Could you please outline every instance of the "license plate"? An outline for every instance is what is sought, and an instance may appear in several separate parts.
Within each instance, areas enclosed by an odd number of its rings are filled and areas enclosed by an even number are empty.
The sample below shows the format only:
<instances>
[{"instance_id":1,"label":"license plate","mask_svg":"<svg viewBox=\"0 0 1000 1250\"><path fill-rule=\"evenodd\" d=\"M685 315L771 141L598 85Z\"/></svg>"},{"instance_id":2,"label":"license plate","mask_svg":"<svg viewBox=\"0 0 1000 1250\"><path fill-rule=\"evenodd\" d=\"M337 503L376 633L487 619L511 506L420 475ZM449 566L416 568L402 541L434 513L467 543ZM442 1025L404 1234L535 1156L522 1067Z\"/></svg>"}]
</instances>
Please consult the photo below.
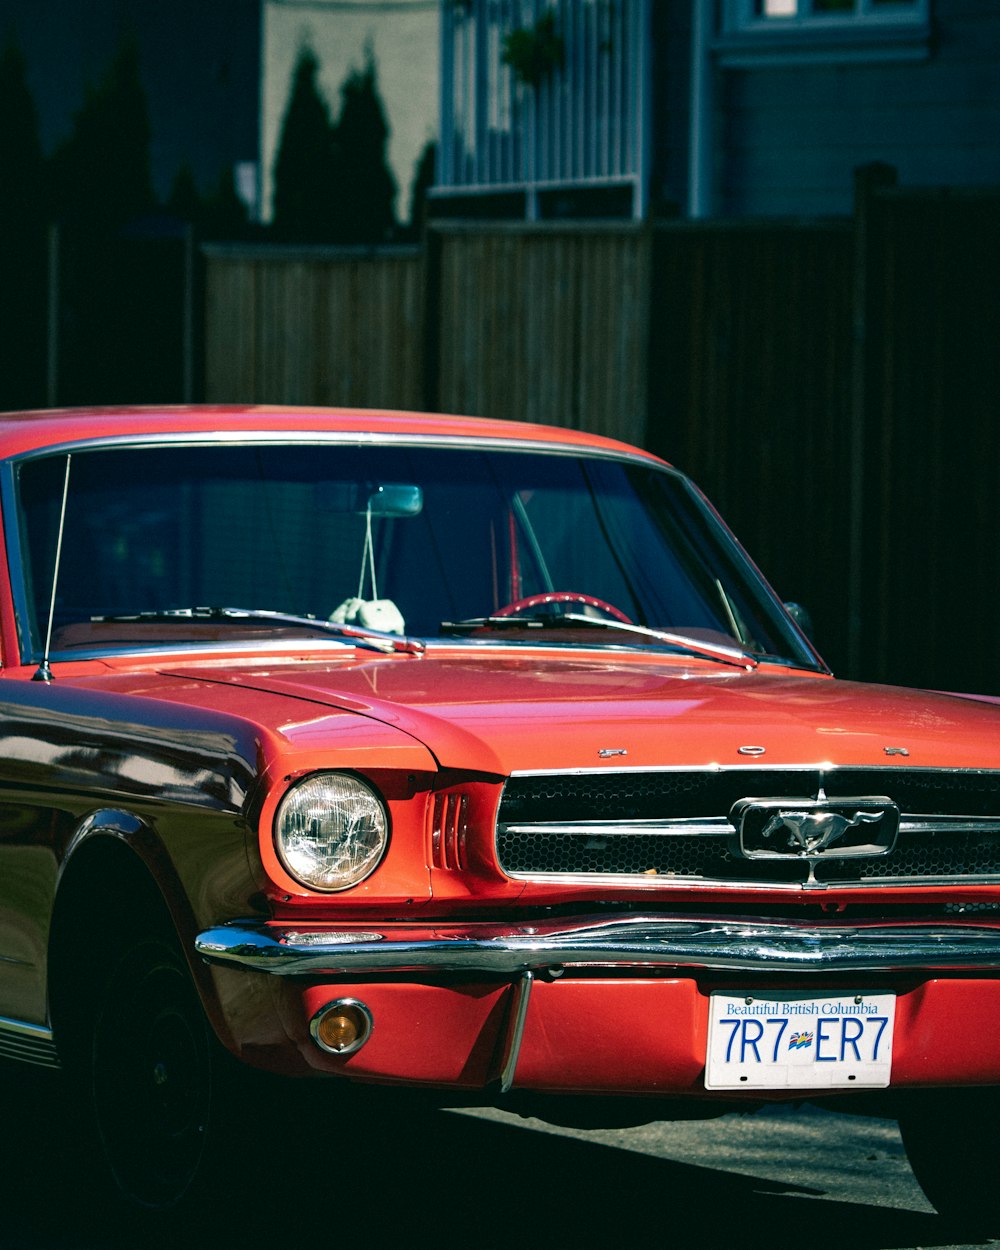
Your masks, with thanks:
<instances>
[{"instance_id":1,"label":"license plate","mask_svg":"<svg viewBox=\"0 0 1000 1250\"><path fill-rule=\"evenodd\" d=\"M889 993L833 993L751 992L747 993L719 992L711 993L705 1086L710 1089L772 1089L885 1087L889 1085L896 995Z\"/></svg>"}]
</instances>

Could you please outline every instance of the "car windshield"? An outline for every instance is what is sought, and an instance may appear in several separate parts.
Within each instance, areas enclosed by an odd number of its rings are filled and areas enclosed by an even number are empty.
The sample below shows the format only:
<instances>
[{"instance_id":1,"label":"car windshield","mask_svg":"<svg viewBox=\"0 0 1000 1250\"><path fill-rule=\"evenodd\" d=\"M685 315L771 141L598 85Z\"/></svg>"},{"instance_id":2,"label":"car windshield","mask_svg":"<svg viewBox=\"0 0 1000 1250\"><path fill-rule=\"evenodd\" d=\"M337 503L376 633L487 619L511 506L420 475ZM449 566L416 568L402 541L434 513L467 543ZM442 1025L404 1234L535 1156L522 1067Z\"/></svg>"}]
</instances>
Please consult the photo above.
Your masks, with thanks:
<instances>
[{"instance_id":1,"label":"car windshield","mask_svg":"<svg viewBox=\"0 0 1000 1250\"><path fill-rule=\"evenodd\" d=\"M304 631L310 619L429 640L476 641L627 647L660 647L670 640L627 628L628 624L813 668L817 662L726 532L681 474L635 459L474 446L352 445L320 443L103 447L24 459L13 467L18 532L7 535L24 578L16 601L25 662L42 658L61 532L51 638L52 658L89 651L233 637L234 631Z\"/></svg>"}]
</instances>

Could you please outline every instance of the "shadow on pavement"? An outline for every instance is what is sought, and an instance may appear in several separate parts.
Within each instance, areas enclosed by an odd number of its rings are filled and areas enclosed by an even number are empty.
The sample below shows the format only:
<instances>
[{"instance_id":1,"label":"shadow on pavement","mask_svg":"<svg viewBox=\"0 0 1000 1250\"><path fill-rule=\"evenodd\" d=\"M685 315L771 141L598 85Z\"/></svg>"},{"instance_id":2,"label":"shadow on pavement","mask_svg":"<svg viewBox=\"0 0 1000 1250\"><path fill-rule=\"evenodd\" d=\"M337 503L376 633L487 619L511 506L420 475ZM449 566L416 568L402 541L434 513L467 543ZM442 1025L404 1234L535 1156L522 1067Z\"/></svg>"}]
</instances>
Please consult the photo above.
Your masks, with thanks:
<instances>
[{"instance_id":1,"label":"shadow on pavement","mask_svg":"<svg viewBox=\"0 0 1000 1250\"><path fill-rule=\"evenodd\" d=\"M433 1112L406 1120L370 1141L336 1110L336 1102L313 1114L286 1112L263 1121L234 1168L219 1167L219 1192L197 1210L163 1216L146 1227L75 1192L71 1181L76 1161L62 1149L67 1127L58 1081L45 1075L3 1070L6 1153L0 1173L0 1249L5 1250L101 1250L108 1247L243 1250L272 1246L397 1245L416 1248L643 1246L686 1250L740 1247L774 1250L894 1250L991 1244L967 1238L933 1214L821 1199L821 1190L766 1180L728 1169L689 1165L576 1138L549 1135L503 1123Z\"/></svg>"}]
</instances>

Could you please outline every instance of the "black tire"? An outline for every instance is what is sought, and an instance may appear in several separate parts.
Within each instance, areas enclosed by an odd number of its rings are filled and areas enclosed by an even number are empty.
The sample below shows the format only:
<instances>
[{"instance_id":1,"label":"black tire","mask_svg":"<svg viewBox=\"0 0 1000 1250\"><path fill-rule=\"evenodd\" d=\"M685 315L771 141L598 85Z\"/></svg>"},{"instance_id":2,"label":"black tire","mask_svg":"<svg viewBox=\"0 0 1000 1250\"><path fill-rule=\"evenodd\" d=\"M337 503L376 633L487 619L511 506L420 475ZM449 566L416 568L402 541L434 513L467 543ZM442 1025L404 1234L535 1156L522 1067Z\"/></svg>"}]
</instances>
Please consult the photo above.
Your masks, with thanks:
<instances>
[{"instance_id":1,"label":"black tire","mask_svg":"<svg viewBox=\"0 0 1000 1250\"><path fill-rule=\"evenodd\" d=\"M930 1091L915 1095L900 1109L899 1122L902 1139L914 1175L931 1204L942 1215L968 1229L995 1234L1000 1232L1000 1088L990 1087Z\"/></svg>"},{"instance_id":2,"label":"black tire","mask_svg":"<svg viewBox=\"0 0 1000 1250\"><path fill-rule=\"evenodd\" d=\"M174 1207L196 1192L221 1110L219 1071L221 1055L182 957L171 942L152 938L130 949L108 975L88 1016L89 1042L78 1066L77 1079L112 1187L133 1207L162 1211Z\"/></svg>"}]
</instances>

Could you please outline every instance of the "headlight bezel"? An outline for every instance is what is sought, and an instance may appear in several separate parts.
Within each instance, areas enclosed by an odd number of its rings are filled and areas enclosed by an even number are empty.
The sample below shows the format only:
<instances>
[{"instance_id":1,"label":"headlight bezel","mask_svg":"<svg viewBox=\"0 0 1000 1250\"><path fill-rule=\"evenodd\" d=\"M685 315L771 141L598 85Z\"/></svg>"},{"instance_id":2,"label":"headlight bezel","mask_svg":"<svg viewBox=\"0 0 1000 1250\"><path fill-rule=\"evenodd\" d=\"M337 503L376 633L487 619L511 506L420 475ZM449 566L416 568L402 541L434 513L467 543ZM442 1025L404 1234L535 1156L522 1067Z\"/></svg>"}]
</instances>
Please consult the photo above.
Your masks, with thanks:
<instances>
[{"instance_id":1,"label":"headlight bezel","mask_svg":"<svg viewBox=\"0 0 1000 1250\"><path fill-rule=\"evenodd\" d=\"M384 861L391 838L391 820L388 804L376 786L368 779L354 772L330 769L314 771L296 779L277 802L272 822L272 843L280 866L297 885L310 892L326 895L337 894L353 889L368 879ZM357 865L334 880L331 851L327 850L327 869L310 874L303 867L302 849L308 845L308 837L302 826L297 830L292 827L294 818L298 816L303 826L316 817L324 808L335 817L339 805L327 795L324 804L323 787L342 786L348 793L339 803L344 831L339 835L341 848L347 846L354 836L350 831L350 817L344 811L349 808L352 795L375 820L378 828L363 836L374 839L372 848L361 857ZM318 860L322 860L321 837L315 837L313 851ZM335 829L327 838L328 843L338 836ZM295 847L295 838L302 840L302 846Z\"/></svg>"}]
</instances>

